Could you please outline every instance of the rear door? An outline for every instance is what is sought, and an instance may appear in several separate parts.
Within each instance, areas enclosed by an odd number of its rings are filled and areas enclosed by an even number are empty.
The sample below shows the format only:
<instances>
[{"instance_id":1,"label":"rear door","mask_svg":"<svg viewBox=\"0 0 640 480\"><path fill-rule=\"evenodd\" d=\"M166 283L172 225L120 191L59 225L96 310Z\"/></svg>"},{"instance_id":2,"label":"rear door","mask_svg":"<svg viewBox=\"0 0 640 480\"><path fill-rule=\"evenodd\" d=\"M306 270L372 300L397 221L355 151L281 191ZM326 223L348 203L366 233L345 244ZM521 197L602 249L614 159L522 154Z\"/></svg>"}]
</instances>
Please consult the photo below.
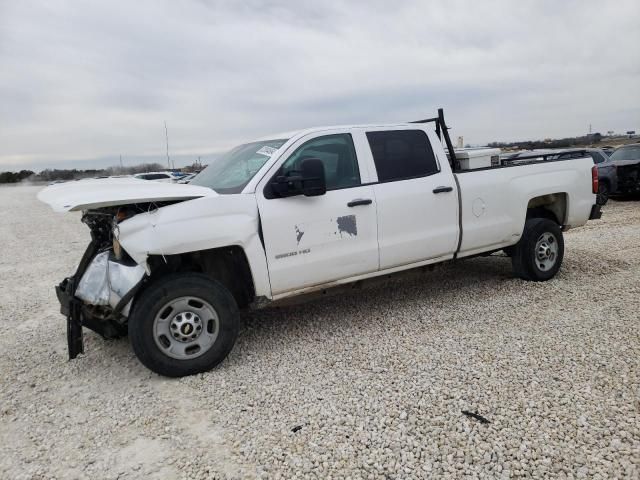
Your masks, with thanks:
<instances>
[{"instance_id":1,"label":"rear door","mask_svg":"<svg viewBox=\"0 0 640 480\"><path fill-rule=\"evenodd\" d=\"M363 185L369 180L368 169L359 162L352 135L348 130L309 134L296 142L291 148L291 152L276 164L259 184L256 192L273 295L280 295L295 290L325 284L342 279L376 271L378 267L378 255L376 203L372 185ZM300 163L307 158L316 158L324 162L327 190L324 195L312 197L301 195L279 198L270 190L269 183L277 176L285 176L300 170Z\"/></svg>"},{"instance_id":2,"label":"rear door","mask_svg":"<svg viewBox=\"0 0 640 480\"><path fill-rule=\"evenodd\" d=\"M377 175L377 181L373 186L378 210L378 239L380 255L380 269L386 269L427 260L451 258L457 247L458 235L458 201L456 185L446 158L438 159L434 153L429 136L423 129L401 128L381 130L367 129L366 133Z\"/></svg>"}]
</instances>

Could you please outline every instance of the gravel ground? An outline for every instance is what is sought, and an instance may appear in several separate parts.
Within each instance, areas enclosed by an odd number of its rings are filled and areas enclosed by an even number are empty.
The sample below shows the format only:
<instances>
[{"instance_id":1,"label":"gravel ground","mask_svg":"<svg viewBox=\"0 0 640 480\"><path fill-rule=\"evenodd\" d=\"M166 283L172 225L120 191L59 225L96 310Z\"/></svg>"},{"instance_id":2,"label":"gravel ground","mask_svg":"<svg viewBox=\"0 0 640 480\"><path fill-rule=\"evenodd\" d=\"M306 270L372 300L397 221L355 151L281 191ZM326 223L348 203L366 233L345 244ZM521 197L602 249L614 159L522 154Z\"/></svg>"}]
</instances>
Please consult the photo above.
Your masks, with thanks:
<instances>
[{"instance_id":1,"label":"gravel ground","mask_svg":"<svg viewBox=\"0 0 640 480\"><path fill-rule=\"evenodd\" d=\"M209 373L178 380L161 378L139 365L126 340L107 342L90 332L86 334L86 355L68 363L64 319L58 312L53 285L73 270L89 237L77 214L57 215L35 199L36 187L0 187L0 331L0 477L5 478L400 478L503 478L520 476L538 478L639 478L640 466L640 202L610 202L601 220L567 233L565 263L558 278L544 284L528 283L511 278L509 259L496 255L388 280L370 288L301 305L247 314L236 348L220 367ZM481 414L490 424L461 414L462 409Z\"/></svg>"}]
</instances>

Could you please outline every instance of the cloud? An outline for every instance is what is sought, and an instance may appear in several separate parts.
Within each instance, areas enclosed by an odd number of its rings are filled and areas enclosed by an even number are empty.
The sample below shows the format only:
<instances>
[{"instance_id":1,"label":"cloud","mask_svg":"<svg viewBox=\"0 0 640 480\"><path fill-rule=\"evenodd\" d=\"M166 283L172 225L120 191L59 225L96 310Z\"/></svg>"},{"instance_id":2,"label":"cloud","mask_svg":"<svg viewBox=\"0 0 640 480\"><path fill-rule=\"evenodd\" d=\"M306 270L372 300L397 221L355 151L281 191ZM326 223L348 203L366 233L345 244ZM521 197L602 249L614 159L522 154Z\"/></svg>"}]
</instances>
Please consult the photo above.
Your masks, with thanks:
<instances>
[{"instance_id":1,"label":"cloud","mask_svg":"<svg viewBox=\"0 0 640 480\"><path fill-rule=\"evenodd\" d=\"M104 163L120 156L164 158L164 120L169 124L170 148L177 155L206 154L230 147L238 142L274 132L316 125L400 121L430 116L439 105L444 107L455 134L472 143L581 134L592 124L595 131L640 129L640 62L635 51L640 43L640 4L636 1L601 2L591 1L394 2L284 1L255 0L246 2L199 1L77 2L55 0L44 2L0 2L0 168L46 166L77 159L96 159Z\"/></svg>"}]
</instances>

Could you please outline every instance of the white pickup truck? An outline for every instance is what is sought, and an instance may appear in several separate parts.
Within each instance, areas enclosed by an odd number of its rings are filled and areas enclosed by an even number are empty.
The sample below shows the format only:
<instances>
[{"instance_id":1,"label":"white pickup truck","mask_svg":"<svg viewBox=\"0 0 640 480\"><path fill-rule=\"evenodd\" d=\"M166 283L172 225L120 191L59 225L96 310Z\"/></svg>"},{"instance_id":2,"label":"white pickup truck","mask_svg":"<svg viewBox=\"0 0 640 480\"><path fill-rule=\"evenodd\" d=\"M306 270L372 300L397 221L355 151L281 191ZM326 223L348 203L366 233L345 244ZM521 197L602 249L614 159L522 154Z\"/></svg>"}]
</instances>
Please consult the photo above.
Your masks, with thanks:
<instances>
[{"instance_id":1,"label":"white pickup truck","mask_svg":"<svg viewBox=\"0 0 640 480\"><path fill-rule=\"evenodd\" d=\"M58 211L83 211L82 220L90 227L92 239L74 275L65 279L56 289L67 322L70 359L83 351L82 327L89 327L107 338L128 334L134 351L144 365L162 375L181 376L209 370L225 358L235 343L239 326L238 309L261 307L279 300L406 269L503 250L511 256L515 276L540 282L555 276L563 259L563 231L600 216L596 202L597 172L589 155L577 160L537 161L519 165L461 169L447 132L441 110L438 117L414 123L316 128L272 136L238 146L215 160L188 185L154 183L133 179L88 180L49 186L38 197Z\"/></svg>"}]
</instances>

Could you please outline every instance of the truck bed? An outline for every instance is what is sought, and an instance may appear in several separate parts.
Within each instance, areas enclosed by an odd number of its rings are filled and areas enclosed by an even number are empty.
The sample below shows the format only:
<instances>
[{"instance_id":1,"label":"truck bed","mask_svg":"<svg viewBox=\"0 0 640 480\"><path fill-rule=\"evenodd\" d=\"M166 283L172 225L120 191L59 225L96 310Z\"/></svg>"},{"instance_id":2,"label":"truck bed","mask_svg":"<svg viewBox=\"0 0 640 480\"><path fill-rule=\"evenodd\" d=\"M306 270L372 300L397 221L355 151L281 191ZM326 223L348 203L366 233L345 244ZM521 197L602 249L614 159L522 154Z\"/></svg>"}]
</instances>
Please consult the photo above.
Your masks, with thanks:
<instances>
[{"instance_id":1,"label":"truck bed","mask_svg":"<svg viewBox=\"0 0 640 480\"><path fill-rule=\"evenodd\" d=\"M553 195L562 197L560 203L563 207L554 212L559 223L566 229L583 225L589 217L590 212L596 196L586 191L591 184L591 169L594 165L590 156L578 159L564 160L534 161L512 165L502 165L473 170L454 171L460 198L462 239L458 256L463 257L494 249L498 249L517 243L522 232L526 218L522 207L529 199L541 196L550 191L561 192Z\"/></svg>"}]
</instances>

